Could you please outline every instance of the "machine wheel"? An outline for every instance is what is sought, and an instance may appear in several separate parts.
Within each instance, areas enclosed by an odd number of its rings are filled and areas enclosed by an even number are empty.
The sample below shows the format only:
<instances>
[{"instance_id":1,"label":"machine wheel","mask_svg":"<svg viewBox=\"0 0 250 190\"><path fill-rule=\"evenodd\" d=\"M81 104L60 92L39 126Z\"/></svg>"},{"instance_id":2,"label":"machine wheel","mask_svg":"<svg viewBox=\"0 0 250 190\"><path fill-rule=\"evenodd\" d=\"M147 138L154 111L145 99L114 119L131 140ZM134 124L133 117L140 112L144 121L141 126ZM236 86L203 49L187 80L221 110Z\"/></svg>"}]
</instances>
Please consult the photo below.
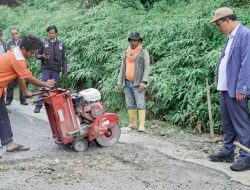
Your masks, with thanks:
<instances>
[{"instance_id":1,"label":"machine wheel","mask_svg":"<svg viewBox=\"0 0 250 190\"><path fill-rule=\"evenodd\" d=\"M74 140L72 144L73 149L77 152L81 152L87 149L88 147L88 143L86 139L84 138L78 138Z\"/></svg>"},{"instance_id":2,"label":"machine wheel","mask_svg":"<svg viewBox=\"0 0 250 190\"><path fill-rule=\"evenodd\" d=\"M115 145L119 140L121 133L121 129L117 122L111 129L107 129L109 130L104 134L101 136L97 138L96 137L96 142L101 146L105 147L109 147Z\"/></svg>"}]
</instances>

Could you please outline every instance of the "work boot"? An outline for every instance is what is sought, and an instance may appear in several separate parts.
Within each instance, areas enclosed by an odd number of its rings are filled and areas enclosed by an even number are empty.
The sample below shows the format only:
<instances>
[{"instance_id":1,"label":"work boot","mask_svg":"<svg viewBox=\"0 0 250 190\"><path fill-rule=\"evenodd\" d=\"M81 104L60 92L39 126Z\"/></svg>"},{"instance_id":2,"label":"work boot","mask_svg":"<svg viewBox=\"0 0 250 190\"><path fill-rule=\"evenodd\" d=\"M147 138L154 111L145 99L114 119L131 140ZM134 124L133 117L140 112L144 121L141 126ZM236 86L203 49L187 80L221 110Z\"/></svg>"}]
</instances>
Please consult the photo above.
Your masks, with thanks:
<instances>
[{"instance_id":1,"label":"work boot","mask_svg":"<svg viewBox=\"0 0 250 190\"><path fill-rule=\"evenodd\" d=\"M130 129L135 129L136 128L137 118L137 109L131 109L133 110L128 110L129 122L129 126L128 127L132 128Z\"/></svg>"},{"instance_id":2,"label":"work boot","mask_svg":"<svg viewBox=\"0 0 250 190\"><path fill-rule=\"evenodd\" d=\"M139 126L138 131L140 132L144 132L145 130L145 121L146 111L144 110L138 110L139 120Z\"/></svg>"},{"instance_id":3,"label":"work boot","mask_svg":"<svg viewBox=\"0 0 250 190\"><path fill-rule=\"evenodd\" d=\"M35 113L40 113L40 109L42 108L39 107L35 107L34 112Z\"/></svg>"},{"instance_id":4,"label":"work boot","mask_svg":"<svg viewBox=\"0 0 250 190\"><path fill-rule=\"evenodd\" d=\"M209 155L209 157L210 161L217 162L224 162L233 163L234 161L234 153L229 155L223 154L225 153L219 152L221 153Z\"/></svg>"},{"instance_id":5,"label":"work boot","mask_svg":"<svg viewBox=\"0 0 250 190\"><path fill-rule=\"evenodd\" d=\"M19 104L24 105L28 105L28 102L25 100L19 102L21 103Z\"/></svg>"},{"instance_id":6,"label":"work boot","mask_svg":"<svg viewBox=\"0 0 250 190\"><path fill-rule=\"evenodd\" d=\"M241 172L241 171L250 170L250 163L245 162L247 161L240 160L238 159L234 164L230 166L230 168L231 170Z\"/></svg>"}]
</instances>

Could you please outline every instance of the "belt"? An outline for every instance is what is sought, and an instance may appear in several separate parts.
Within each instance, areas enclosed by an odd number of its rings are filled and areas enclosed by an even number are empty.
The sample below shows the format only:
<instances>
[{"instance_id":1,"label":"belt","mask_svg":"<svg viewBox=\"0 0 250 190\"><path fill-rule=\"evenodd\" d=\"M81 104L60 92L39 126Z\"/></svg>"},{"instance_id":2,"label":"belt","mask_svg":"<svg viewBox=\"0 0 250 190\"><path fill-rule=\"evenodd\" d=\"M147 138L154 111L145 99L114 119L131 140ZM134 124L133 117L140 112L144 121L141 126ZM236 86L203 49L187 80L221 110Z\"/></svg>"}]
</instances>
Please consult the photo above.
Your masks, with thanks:
<instances>
[{"instance_id":1,"label":"belt","mask_svg":"<svg viewBox=\"0 0 250 190\"><path fill-rule=\"evenodd\" d=\"M124 80L130 83L134 83L134 81L131 81L126 79Z\"/></svg>"}]
</instances>

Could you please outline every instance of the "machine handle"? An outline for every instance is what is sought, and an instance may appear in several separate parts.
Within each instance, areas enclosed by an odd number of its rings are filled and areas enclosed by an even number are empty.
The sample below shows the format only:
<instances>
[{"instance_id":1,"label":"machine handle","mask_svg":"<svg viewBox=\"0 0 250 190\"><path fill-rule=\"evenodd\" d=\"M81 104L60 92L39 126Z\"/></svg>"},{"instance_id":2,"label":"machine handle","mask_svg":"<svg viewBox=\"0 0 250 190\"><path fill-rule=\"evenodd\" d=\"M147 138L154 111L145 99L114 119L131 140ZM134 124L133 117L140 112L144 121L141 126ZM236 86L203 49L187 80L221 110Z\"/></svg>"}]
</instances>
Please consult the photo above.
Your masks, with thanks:
<instances>
[{"instance_id":1,"label":"machine handle","mask_svg":"<svg viewBox=\"0 0 250 190\"><path fill-rule=\"evenodd\" d=\"M38 92L32 93L32 96L37 96L42 94L41 90L40 92Z\"/></svg>"},{"instance_id":2,"label":"machine handle","mask_svg":"<svg viewBox=\"0 0 250 190\"><path fill-rule=\"evenodd\" d=\"M39 89L41 90L38 92L32 93L32 96L44 95L50 91L56 88L52 87L54 88L43 87Z\"/></svg>"},{"instance_id":3,"label":"machine handle","mask_svg":"<svg viewBox=\"0 0 250 190\"><path fill-rule=\"evenodd\" d=\"M39 102L44 101L45 98L40 98L34 101L33 102L34 104Z\"/></svg>"}]
</instances>

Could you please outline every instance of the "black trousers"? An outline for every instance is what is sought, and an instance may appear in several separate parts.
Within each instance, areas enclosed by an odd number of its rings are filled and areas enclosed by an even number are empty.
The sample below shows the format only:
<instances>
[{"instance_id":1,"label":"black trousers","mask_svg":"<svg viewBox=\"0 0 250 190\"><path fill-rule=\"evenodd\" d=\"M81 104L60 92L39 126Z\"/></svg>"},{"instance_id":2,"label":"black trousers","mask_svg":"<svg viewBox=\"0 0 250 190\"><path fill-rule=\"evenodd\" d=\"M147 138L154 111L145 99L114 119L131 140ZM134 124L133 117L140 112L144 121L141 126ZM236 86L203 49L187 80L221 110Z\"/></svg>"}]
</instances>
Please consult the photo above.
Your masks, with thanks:
<instances>
[{"instance_id":1,"label":"black trousers","mask_svg":"<svg viewBox=\"0 0 250 190\"><path fill-rule=\"evenodd\" d=\"M15 80L10 83L9 84L7 88L7 95L6 99L7 103L9 101L11 102L13 99L14 90L15 86L19 85L18 84L17 79ZM19 91L20 102L21 102L25 101L25 97L24 97L22 92L20 88Z\"/></svg>"},{"instance_id":2,"label":"black trousers","mask_svg":"<svg viewBox=\"0 0 250 190\"><path fill-rule=\"evenodd\" d=\"M4 99L4 97L1 97L0 100L0 135L1 145L4 146L11 142L13 137L13 135L12 131L8 114Z\"/></svg>"}]
</instances>

